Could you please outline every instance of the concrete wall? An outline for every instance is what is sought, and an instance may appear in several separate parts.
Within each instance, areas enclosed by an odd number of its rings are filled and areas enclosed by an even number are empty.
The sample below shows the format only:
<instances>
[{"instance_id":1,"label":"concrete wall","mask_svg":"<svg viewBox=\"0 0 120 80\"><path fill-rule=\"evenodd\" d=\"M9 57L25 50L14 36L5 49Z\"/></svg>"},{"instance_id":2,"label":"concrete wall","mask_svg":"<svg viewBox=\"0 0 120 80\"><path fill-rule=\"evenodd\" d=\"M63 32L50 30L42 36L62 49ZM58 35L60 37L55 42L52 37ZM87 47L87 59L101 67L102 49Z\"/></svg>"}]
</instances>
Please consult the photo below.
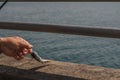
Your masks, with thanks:
<instances>
[{"instance_id":1,"label":"concrete wall","mask_svg":"<svg viewBox=\"0 0 120 80\"><path fill-rule=\"evenodd\" d=\"M63 62L53 61L51 60L50 62L46 63L43 64L38 62L33 59L29 59L27 58L20 61L17 61L9 57L2 55L0 55L0 80L120 80L120 69L110 69L102 67L92 66L82 64L78 64Z\"/></svg>"}]
</instances>

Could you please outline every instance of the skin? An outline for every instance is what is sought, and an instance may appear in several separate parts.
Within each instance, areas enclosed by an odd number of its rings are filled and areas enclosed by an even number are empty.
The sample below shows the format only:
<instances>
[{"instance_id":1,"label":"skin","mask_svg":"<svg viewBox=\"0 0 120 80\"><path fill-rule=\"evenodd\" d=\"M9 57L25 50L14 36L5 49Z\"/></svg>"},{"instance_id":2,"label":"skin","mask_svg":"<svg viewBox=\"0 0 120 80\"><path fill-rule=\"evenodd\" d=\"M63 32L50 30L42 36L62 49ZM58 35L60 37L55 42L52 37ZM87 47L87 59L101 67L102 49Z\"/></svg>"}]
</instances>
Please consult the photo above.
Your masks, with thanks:
<instances>
[{"instance_id":1,"label":"skin","mask_svg":"<svg viewBox=\"0 0 120 80\"><path fill-rule=\"evenodd\" d=\"M26 54L29 54L27 53L31 54L32 52L32 45L28 42L22 38L17 36L12 36L14 37L8 37L0 38L0 44L1 50L5 55L15 58L16 60L20 60L24 58Z\"/></svg>"}]
</instances>

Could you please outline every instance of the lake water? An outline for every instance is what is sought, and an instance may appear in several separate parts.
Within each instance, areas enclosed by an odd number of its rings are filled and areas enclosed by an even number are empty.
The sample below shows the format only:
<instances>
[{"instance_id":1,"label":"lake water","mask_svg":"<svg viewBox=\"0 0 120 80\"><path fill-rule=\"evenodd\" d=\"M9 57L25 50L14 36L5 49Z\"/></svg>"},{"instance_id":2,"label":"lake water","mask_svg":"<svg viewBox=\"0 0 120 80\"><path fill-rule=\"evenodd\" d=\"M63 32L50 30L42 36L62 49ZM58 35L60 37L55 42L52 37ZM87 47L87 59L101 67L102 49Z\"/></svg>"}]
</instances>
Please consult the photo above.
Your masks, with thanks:
<instances>
[{"instance_id":1,"label":"lake water","mask_svg":"<svg viewBox=\"0 0 120 80\"><path fill-rule=\"evenodd\" d=\"M92 26L120 27L120 2L50 2L37 2L31 3L33 2L28 3L28 2L23 3L21 2L17 3L13 2L8 2L8 3L0 12L0 21L22 22L33 23L55 24L62 24ZM61 61L71 62L85 64L100 66L102 66L112 68L120 68L120 41L119 39L105 38L94 37L82 36L71 35L61 34L57 34L38 32L21 31L5 30L0 30L0 36L4 37L7 36L15 36L17 35L22 37L27 40L34 46L33 48L44 58L56 60Z\"/></svg>"}]
</instances>

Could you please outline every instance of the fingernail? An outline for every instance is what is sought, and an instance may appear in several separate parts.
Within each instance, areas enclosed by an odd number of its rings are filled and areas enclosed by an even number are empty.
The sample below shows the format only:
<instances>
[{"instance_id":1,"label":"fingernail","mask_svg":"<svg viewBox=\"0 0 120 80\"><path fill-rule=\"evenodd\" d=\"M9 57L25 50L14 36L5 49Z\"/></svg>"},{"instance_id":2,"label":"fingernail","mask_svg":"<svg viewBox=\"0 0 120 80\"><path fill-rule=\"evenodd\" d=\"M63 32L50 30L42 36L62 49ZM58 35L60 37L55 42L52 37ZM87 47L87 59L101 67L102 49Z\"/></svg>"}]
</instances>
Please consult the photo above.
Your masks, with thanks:
<instances>
[{"instance_id":1,"label":"fingernail","mask_svg":"<svg viewBox=\"0 0 120 80\"><path fill-rule=\"evenodd\" d=\"M25 49L24 48L23 53L27 54L25 53L28 53L28 51L29 50Z\"/></svg>"}]
</instances>

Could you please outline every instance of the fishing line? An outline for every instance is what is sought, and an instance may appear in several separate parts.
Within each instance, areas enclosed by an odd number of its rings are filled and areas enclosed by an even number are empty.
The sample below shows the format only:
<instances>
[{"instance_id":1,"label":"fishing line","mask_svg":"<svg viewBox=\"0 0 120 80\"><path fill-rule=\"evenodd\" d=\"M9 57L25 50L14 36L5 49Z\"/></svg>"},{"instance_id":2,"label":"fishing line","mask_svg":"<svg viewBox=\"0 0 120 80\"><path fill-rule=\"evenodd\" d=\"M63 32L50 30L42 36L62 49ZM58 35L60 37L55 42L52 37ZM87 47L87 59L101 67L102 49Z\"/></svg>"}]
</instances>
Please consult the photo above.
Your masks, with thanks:
<instances>
[{"instance_id":1,"label":"fishing line","mask_svg":"<svg viewBox=\"0 0 120 80\"><path fill-rule=\"evenodd\" d=\"M3 8L8 1L9 0L5 0L7 1L4 1L0 7L0 10Z\"/></svg>"}]
</instances>

